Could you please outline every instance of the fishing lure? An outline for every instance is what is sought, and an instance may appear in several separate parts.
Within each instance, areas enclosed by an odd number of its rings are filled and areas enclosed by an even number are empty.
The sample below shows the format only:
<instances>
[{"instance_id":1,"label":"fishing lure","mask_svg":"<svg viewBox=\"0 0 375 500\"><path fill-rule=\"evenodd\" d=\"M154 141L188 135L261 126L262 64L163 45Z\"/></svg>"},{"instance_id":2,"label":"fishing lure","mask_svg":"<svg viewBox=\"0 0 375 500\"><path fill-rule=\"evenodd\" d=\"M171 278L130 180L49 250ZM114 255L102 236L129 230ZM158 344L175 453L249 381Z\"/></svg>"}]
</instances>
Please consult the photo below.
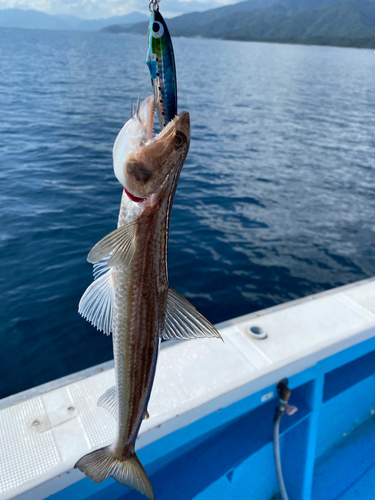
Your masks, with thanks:
<instances>
[{"instance_id":1,"label":"fishing lure","mask_svg":"<svg viewBox=\"0 0 375 500\"><path fill-rule=\"evenodd\" d=\"M154 92L154 100L161 129L177 115L177 84L175 62L173 47L170 35L165 21L159 11L158 0L150 0L150 6L151 16L148 34L149 45L147 54L146 63L149 69Z\"/></svg>"}]
</instances>

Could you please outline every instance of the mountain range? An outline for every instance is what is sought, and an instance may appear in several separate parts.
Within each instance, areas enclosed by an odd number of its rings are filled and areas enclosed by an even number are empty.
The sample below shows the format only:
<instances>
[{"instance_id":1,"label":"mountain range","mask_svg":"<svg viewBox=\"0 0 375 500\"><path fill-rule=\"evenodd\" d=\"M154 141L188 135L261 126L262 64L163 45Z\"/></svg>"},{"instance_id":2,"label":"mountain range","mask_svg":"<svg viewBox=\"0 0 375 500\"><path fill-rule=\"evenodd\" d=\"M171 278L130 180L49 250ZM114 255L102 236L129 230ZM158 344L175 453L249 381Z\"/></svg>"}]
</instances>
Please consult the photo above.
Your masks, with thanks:
<instances>
[{"instance_id":1,"label":"mountain range","mask_svg":"<svg viewBox=\"0 0 375 500\"><path fill-rule=\"evenodd\" d=\"M345 46L375 48L375 0L248 0L202 12L194 12L168 19L168 26L172 36L216 38L234 40ZM35 29L81 30L102 31L109 33L147 34L149 16L136 12L123 16L117 16L106 19L89 20L67 15L51 15L38 11L14 9L0 10L0 27L9 27Z\"/></svg>"},{"instance_id":2,"label":"mountain range","mask_svg":"<svg viewBox=\"0 0 375 500\"><path fill-rule=\"evenodd\" d=\"M37 29L66 30L73 30L96 31L100 30L110 25L119 24L125 27L144 21L148 21L148 16L139 12L135 12L122 16L116 16L105 19L96 19L94 20L82 19L78 17L69 15L52 15L42 12L33 10L11 9L0 10L0 27L14 28Z\"/></svg>"},{"instance_id":3,"label":"mountain range","mask_svg":"<svg viewBox=\"0 0 375 500\"><path fill-rule=\"evenodd\" d=\"M168 26L172 36L200 37L236 40L259 41L361 47L375 48L375 0L249 0L242 2L206 11L186 14L168 20ZM110 26L104 29L105 32L143 34L147 32L147 23L136 23L130 27Z\"/></svg>"}]
</instances>

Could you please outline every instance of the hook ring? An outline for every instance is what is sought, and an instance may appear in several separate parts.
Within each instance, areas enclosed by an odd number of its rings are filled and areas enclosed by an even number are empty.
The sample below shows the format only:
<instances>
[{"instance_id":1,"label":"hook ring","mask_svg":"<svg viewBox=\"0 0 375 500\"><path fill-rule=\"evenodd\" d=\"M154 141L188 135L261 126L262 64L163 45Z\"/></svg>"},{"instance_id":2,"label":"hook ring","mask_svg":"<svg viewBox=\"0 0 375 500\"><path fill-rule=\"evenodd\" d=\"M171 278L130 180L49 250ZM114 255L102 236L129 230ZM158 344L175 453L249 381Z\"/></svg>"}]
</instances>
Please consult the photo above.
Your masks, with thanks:
<instances>
[{"instance_id":1,"label":"hook ring","mask_svg":"<svg viewBox=\"0 0 375 500\"><path fill-rule=\"evenodd\" d=\"M150 12L154 11L158 11L159 9L159 4L160 0L150 0L149 3L149 8Z\"/></svg>"}]
</instances>

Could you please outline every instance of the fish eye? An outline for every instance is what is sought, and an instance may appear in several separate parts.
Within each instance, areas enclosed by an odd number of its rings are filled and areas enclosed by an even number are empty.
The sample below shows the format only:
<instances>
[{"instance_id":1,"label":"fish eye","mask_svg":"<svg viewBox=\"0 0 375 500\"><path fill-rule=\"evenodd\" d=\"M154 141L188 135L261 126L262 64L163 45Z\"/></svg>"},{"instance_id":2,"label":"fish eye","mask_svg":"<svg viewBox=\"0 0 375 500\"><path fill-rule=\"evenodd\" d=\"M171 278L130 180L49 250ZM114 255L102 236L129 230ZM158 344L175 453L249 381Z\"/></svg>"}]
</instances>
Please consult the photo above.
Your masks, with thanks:
<instances>
[{"instance_id":1,"label":"fish eye","mask_svg":"<svg viewBox=\"0 0 375 500\"><path fill-rule=\"evenodd\" d=\"M164 28L162 24L160 22L156 21L153 23L152 30L152 36L155 38L161 38L164 33Z\"/></svg>"},{"instance_id":2,"label":"fish eye","mask_svg":"<svg viewBox=\"0 0 375 500\"><path fill-rule=\"evenodd\" d=\"M186 141L186 135L181 132L177 132L174 138L174 143L177 148L181 147Z\"/></svg>"}]
</instances>

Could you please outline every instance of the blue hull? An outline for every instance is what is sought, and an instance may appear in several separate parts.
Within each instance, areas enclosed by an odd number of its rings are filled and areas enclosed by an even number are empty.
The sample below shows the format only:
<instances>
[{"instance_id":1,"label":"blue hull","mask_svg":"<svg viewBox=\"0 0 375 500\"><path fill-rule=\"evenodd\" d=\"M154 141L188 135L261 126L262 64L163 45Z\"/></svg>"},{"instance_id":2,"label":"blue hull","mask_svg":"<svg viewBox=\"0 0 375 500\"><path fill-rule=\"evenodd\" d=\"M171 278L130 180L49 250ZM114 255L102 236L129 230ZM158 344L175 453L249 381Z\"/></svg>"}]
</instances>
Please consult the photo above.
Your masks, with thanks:
<instances>
[{"instance_id":1,"label":"blue hull","mask_svg":"<svg viewBox=\"0 0 375 500\"><path fill-rule=\"evenodd\" d=\"M375 339L373 338L321 361L317 365L290 378L289 385L292 390L290 404L298 406L298 412L291 416L284 416L281 421L281 457L285 483L290 500L369 500L375 498L375 376ZM271 392L276 396L276 385L265 389L223 409L209 415L188 426L166 436L140 450L139 456L152 482L156 500L226 499L231 500L268 500L280 498L273 459L272 424L277 401L275 397L263 402ZM100 484L84 479L49 497L55 500L112 499L141 500L142 496L110 479Z\"/></svg>"}]
</instances>

